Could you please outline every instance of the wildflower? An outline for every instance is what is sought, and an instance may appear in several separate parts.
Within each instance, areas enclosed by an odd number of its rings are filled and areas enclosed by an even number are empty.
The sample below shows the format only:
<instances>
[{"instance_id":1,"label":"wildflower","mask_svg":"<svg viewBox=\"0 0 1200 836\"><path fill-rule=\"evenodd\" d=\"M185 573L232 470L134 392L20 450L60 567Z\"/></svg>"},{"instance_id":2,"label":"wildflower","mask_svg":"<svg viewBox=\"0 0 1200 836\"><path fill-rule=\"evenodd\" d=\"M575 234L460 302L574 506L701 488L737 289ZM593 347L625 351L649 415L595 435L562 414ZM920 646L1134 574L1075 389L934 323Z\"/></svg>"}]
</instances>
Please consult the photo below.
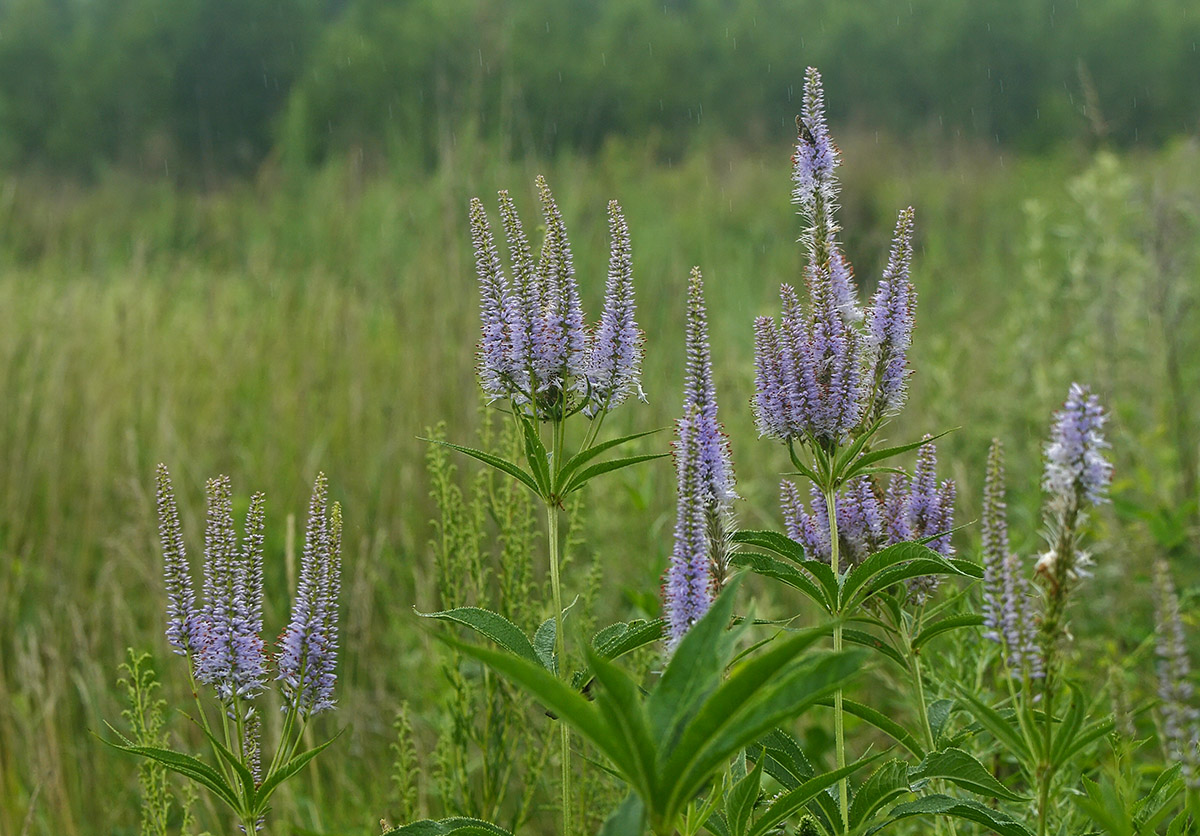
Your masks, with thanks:
<instances>
[{"instance_id":1,"label":"wildflower","mask_svg":"<svg viewBox=\"0 0 1200 836\"><path fill-rule=\"evenodd\" d=\"M168 600L168 624L166 634L169 643L180 656L194 653L198 650L199 634L198 615L196 611L192 583L177 507L169 474L165 465L160 463L156 469L156 495L159 523L159 532L164 558L164 577Z\"/></svg>"},{"instance_id":2,"label":"wildflower","mask_svg":"<svg viewBox=\"0 0 1200 836\"><path fill-rule=\"evenodd\" d=\"M478 353L478 372L482 386L490 398L507 397L512 392L511 359L511 341L505 321L506 299L509 295L507 284L482 203L474 197L470 203L470 225L480 286L481 302L482 335Z\"/></svg>"},{"instance_id":3,"label":"wildflower","mask_svg":"<svg viewBox=\"0 0 1200 836\"><path fill-rule=\"evenodd\" d=\"M798 139L793 158L793 202L798 204L800 213L809 224L802 237L810 253L810 261L819 265L829 258L831 246L838 230L834 218L839 187L834 173L840 162L838 150L831 140L826 123L821 78L819 72L810 66L806 72Z\"/></svg>"},{"instance_id":4,"label":"wildflower","mask_svg":"<svg viewBox=\"0 0 1200 836\"><path fill-rule=\"evenodd\" d=\"M867 340L873 383L871 422L900 413L907 396L907 380L912 372L907 365L907 352L911 344L915 292L909 279L912 251L913 209L909 207L900 213L888 263L867 316Z\"/></svg>"},{"instance_id":5,"label":"wildflower","mask_svg":"<svg viewBox=\"0 0 1200 836\"><path fill-rule=\"evenodd\" d=\"M836 498L835 509L839 539L839 572L855 565L890 543L886 537L880 504L870 477L862 476L854 479L844 487L843 493ZM791 538L802 544L807 558L825 563L831 560L828 512L824 496L814 485L810 487L810 512L799 499L796 486L785 479L781 484L780 492L786 530Z\"/></svg>"},{"instance_id":6,"label":"wildflower","mask_svg":"<svg viewBox=\"0 0 1200 836\"><path fill-rule=\"evenodd\" d=\"M591 415L616 407L636 391L640 399L646 399L639 386L642 355L642 337L634 318L635 311L629 231L619 204L614 200L609 203L611 250L603 314L590 346L588 371L590 404L586 411Z\"/></svg>"},{"instance_id":7,"label":"wildflower","mask_svg":"<svg viewBox=\"0 0 1200 836\"><path fill-rule=\"evenodd\" d=\"M983 585L985 637L1001 644L1005 650L1007 666L1016 677L1026 671L1033 679L1042 676L1042 667L1036 643L1037 626L1029 581L1022 575L1020 557L1010 550L1007 524L1004 479L1003 449L999 440L993 440L988 456L981 524L984 578Z\"/></svg>"},{"instance_id":8,"label":"wildflower","mask_svg":"<svg viewBox=\"0 0 1200 836\"><path fill-rule=\"evenodd\" d=\"M327 483L324 474L318 474L311 497L297 594L293 603L290 621L280 643L279 678L285 699L304 717L334 708L333 692L338 641L336 621L340 579L340 550L341 522L340 507L336 502L328 516L326 506Z\"/></svg>"},{"instance_id":9,"label":"wildflower","mask_svg":"<svg viewBox=\"0 0 1200 836\"><path fill-rule=\"evenodd\" d=\"M1197 710L1189 704L1194 691L1189 681L1190 668L1179 608L1179 602L1166 562L1158 559L1155 564L1155 613L1158 690L1163 737L1168 759L1181 763L1184 780L1190 789L1200 788L1200 753L1197 748L1200 743L1200 730Z\"/></svg>"},{"instance_id":10,"label":"wildflower","mask_svg":"<svg viewBox=\"0 0 1200 836\"><path fill-rule=\"evenodd\" d=\"M678 421L675 454L678 483L678 498L674 548L664 587L669 651L675 647L689 628L706 613L714 597L713 556L725 554L725 520L730 504L736 497L728 444L717 418L716 395L712 375L702 277L697 267L691 273L688 291L686 350L687 359L683 417Z\"/></svg>"},{"instance_id":11,"label":"wildflower","mask_svg":"<svg viewBox=\"0 0 1200 836\"><path fill-rule=\"evenodd\" d=\"M930 442L920 448L909 490L907 509L908 524L914 538L923 539L933 537L928 543L930 548L947 558L955 553L948 534L953 525L955 484L947 479L939 484L936 473L936 450ZM908 581L909 590L918 605L923 604L937 587L940 577L936 575L913 578Z\"/></svg>"},{"instance_id":12,"label":"wildflower","mask_svg":"<svg viewBox=\"0 0 1200 836\"><path fill-rule=\"evenodd\" d=\"M1096 505L1103 502L1111 479L1112 466L1103 456L1101 451L1109 446L1100 432L1108 416L1103 412L1098 399L1087 387L1072 382L1064 407L1056 413L1050 439L1045 448L1046 458L1043 487L1051 495L1053 503L1065 512L1082 508L1083 504Z\"/></svg>"},{"instance_id":13,"label":"wildflower","mask_svg":"<svg viewBox=\"0 0 1200 836\"><path fill-rule=\"evenodd\" d=\"M235 566L236 535L233 523L230 481L225 475L209 480L206 485L207 507L203 576L204 604L201 613L202 639L196 661L196 677L198 681L215 686L222 702L230 702L235 692L234 683L233 612L236 605Z\"/></svg>"}]
</instances>

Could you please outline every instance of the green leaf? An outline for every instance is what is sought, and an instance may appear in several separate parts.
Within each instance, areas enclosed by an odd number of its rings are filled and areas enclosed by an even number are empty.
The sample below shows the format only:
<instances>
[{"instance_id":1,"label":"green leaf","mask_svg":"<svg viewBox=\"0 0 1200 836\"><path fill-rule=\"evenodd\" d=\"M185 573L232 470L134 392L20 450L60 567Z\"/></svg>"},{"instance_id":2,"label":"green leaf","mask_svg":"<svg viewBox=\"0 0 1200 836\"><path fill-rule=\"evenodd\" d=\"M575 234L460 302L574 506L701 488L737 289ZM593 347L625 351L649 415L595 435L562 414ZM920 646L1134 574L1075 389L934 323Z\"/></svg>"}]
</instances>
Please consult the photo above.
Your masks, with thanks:
<instances>
[{"instance_id":1,"label":"green leaf","mask_svg":"<svg viewBox=\"0 0 1200 836\"><path fill-rule=\"evenodd\" d=\"M844 609L851 610L861 605L875 595L911 578L930 575L950 575L977 578L982 577L982 571L977 564L964 560L952 558L929 557L918 558L905 563L887 568L874 577L852 602L843 605Z\"/></svg>"},{"instance_id":2,"label":"green leaf","mask_svg":"<svg viewBox=\"0 0 1200 836\"><path fill-rule=\"evenodd\" d=\"M768 733L763 739L755 744L750 751L757 752L761 748L762 755L767 761L766 772L787 789L793 789L815 775L815 771L794 737L786 731L777 728Z\"/></svg>"},{"instance_id":3,"label":"green leaf","mask_svg":"<svg viewBox=\"0 0 1200 836\"><path fill-rule=\"evenodd\" d=\"M940 740L954 705L954 701L949 699L939 699L930 703L927 708L927 715L935 741Z\"/></svg>"},{"instance_id":4,"label":"green leaf","mask_svg":"<svg viewBox=\"0 0 1200 836\"><path fill-rule=\"evenodd\" d=\"M241 812L241 805L234 790L215 769L197 758L167 749L156 747L118 744L99 738L105 744L115 749L148 758L161 764L169 770L195 781L213 792L236 812Z\"/></svg>"},{"instance_id":5,"label":"green leaf","mask_svg":"<svg viewBox=\"0 0 1200 836\"><path fill-rule=\"evenodd\" d=\"M646 833L647 823L646 811L641 798L635 793L630 793L605 822L597 836L642 836Z\"/></svg>"},{"instance_id":6,"label":"green leaf","mask_svg":"<svg viewBox=\"0 0 1200 836\"><path fill-rule=\"evenodd\" d=\"M1026 800L1003 785L974 756L958 748L951 747L942 751L931 753L916 767L909 773L909 780L916 781L937 778L944 778L967 790L980 795L1014 801Z\"/></svg>"},{"instance_id":7,"label":"green leaf","mask_svg":"<svg viewBox=\"0 0 1200 836\"><path fill-rule=\"evenodd\" d=\"M1077 754L1100 738L1111 732L1115 727L1115 720L1111 718L1094 721L1085 726L1075 738L1071 746L1062 754L1061 763L1068 763Z\"/></svg>"},{"instance_id":8,"label":"green leaf","mask_svg":"<svg viewBox=\"0 0 1200 836\"><path fill-rule=\"evenodd\" d=\"M855 460L882 424L882 421L878 421L858 436L850 445L839 453L834 462L832 468L835 478L851 461Z\"/></svg>"},{"instance_id":9,"label":"green leaf","mask_svg":"<svg viewBox=\"0 0 1200 836\"><path fill-rule=\"evenodd\" d=\"M1032 836L1032 832L1019 822L1001 810L994 810L970 799L959 799L943 795L930 795L899 805L890 811L888 821L867 830L867 836L878 832L889 826L895 821L914 816L946 815L981 824L1004 836Z\"/></svg>"},{"instance_id":10,"label":"green leaf","mask_svg":"<svg viewBox=\"0 0 1200 836\"><path fill-rule=\"evenodd\" d=\"M865 600L874 592L910 577L933 574L968 574L978 577L979 569L967 570L957 565L966 561L950 561L925 545L910 541L891 545L871 555L850 570L843 583L841 599L844 606L854 598L856 592L865 587L867 591L860 599Z\"/></svg>"},{"instance_id":11,"label":"green leaf","mask_svg":"<svg viewBox=\"0 0 1200 836\"><path fill-rule=\"evenodd\" d=\"M860 719L888 735L917 757L924 757L925 751L922 745L918 742L917 738L896 721L886 715L867 705L848 699L843 697L843 710L847 713ZM833 700L827 699L818 703L828 708L834 706Z\"/></svg>"},{"instance_id":12,"label":"green leaf","mask_svg":"<svg viewBox=\"0 0 1200 836\"><path fill-rule=\"evenodd\" d=\"M1028 764L1031 759L1031 753L1021 733L1007 720L991 707L986 705L964 688L956 685L960 698L968 704L972 716L1001 743L1024 763Z\"/></svg>"},{"instance_id":13,"label":"green leaf","mask_svg":"<svg viewBox=\"0 0 1200 836\"><path fill-rule=\"evenodd\" d=\"M818 700L836 690L861 671L863 654L858 650L818 656L792 665L795 658L826 632L822 627L780 640L761 654L734 667L727 680L700 709L659 773L676 778L667 809L673 812L686 802L724 761L775 725L799 715Z\"/></svg>"},{"instance_id":14,"label":"green leaf","mask_svg":"<svg viewBox=\"0 0 1200 836\"><path fill-rule=\"evenodd\" d=\"M465 625L519 657L538 664L544 664L531 642L521 629L499 614L476 607L461 607L446 611L425 614L413 609L421 617L453 622ZM549 620L553 628L553 619Z\"/></svg>"},{"instance_id":15,"label":"green leaf","mask_svg":"<svg viewBox=\"0 0 1200 836\"><path fill-rule=\"evenodd\" d=\"M723 815L715 812L704 822L704 827L714 836L732 836L727 823Z\"/></svg>"},{"instance_id":16,"label":"green leaf","mask_svg":"<svg viewBox=\"0 0 1200 836\"><path fill-rule=\"evenodd\" d=\"M452 817L440 821L424 820L400 826L384 832L383 836L513 836L510 832L489 822L465 817Z\"/></svg>"},{"instance_id":17,"label":"green leaf","mask_svg":"<svg viewBox=\"0 0 1200 836\"><path fill-rule=\"evenodd\" d=\"M657 777L655 773L656 749L649 728L639 686L615 665L601 657L589 648L585 648L588 663L602 688L595 698L595 702L611 729L618 733L620 742L628 756L626 760L632 770L626 777L627 782L644 798L655 798L657 793Z\"/></svg>"},{"instance_id":18,"label":"green leaf","mask_svg":"<svg viewBox=\"0 0 1200 836\"><path fill-rule=\"evenodd\" d=\"M876 811L899 796L909 792L908 764L897 758L883 764L859 787L852 800L849 812L849 821L852 828L857 828L869 821Z\"/></svg>"},{"instance_id":19,"label":"green leaf","mask_svg":"<svg viewBox=\"0 0 1200 836\"><path fill-rule=\"evenodd\" d=\"M1081 728L1085 712L1085 699L1078 685L1071 681L1067 681L1071 696L1068 708L1052 738L1049 761L1053 768L1061 765L1066 762L1063 757L1073 743Z\"/></svg>"},{"instance_id":20,"label":"green leaf","mask_svg":"<svg viewBox=\"0 0 1200 836\"><path fill-rule=\"evenodd\" d=\"M603 754L611 760L619 771L627 775L634 774L636 770L623 755L623 749L615 744L616 733L601 716L593 704L545 670L539 661L529 661L521 657L480 646L467 644L445 636L438 636L440 640L456 648L462 653L488 665L524 689L596 747Z\"/></svg>"},{"instance_id":21,"label":"green leaf","mask_svg":"<svg viewBox=\"0 0 1200 836\"><path fill-rule=\"evenodd\" d=\"M335 741L345 731L345 727L330 739L319 745L296 755L267 775L258 789L255 799L255 812L261 814L266 808L266 804L270 797L280 784L297 773L310 761Z\"/></svg>"},{"instance_id":22,"label":"green leaf","mask_svg":"<svg viewBox=\"0 0 1200 836\"><path fill-rule=\"evenodd\" d=\"M256 783L253 775L245 764L207 729L202 725L197 724L201 731L209 741L220 758L230 766L242 785L242 797L247 807L253 809L256 790Z\"/></svg>"},{"instance_id":23,"label":"green leaf","mask_svg":"<svg viewBox=\"0 0 1200 836\"><path fill-rule=\"evenodd\" d=\"M828 613L832 613L832 603L825 592L814 581L812 575L773 557L756 553L741 552L731 555L730 562L733 566L744 567L757 574L777 580L801 592L820 606Z\"/></svg>"},{"instance_id":24,"label":"green leaf","mask_svg":"<svg viewBox=\"0 0 1200 836\"><path fill-rule=\"evenodd\" d=\"M764 766L763 760L759 759L750 773L735 783L725 798L725 818L732 836L745 836L752 813L759 797Z\"/></svg>"},{"instance_id":25,"label":"green leaf","mask_svg":"<svg viewBox=\"0 0 1200 836\"><path fill-rule=\"evenodd\" d=\"M518 465L500 457L480 450L459 445L443 440L418 437L420 440L441 445L465 454L515 478L537 495L544 498L535 479Z\"/></svg>"},{"instance_id":26,"label":"green leaf","mask_svg":"<svg viewBox=\"0 0 1200 836\"><path fill-rule=\"evenodd\" d=\"M556 481L561 482L566 479L580 467L603 452L636 439L661 432L664 428L650 430L636 433L605 441L594 445L580 452L565 462L556 475Z\"/></svg>"},{"instance_id":27,"label":"green leaf","mask_svg":"<svg viewBox=\"0 0 1200 836\"><path fill-rule=\"evenodd\" d=\"M553 493L550 472L549 456L536 428L528 418L521 416L520 423L522 428L526 457L534 478L537 483L540 495L545 498L551 497Z\"/></svg>"},{"instance_id":28,"label":"green leaf","mask_svg":"<svg viewBox=\"0 0 1200 836\"><path fill-rule=\"evenodd\" d=\"M874 650L900 666L903 670L908 671L907 660L890 644L870 633L849 628L843 628L843 639L854 644Z\"/></svg>"},{"instance_id":29,"label":"green leaf","mask_svg":"<svg viewBox=\"0 0 1200 836\"><path fill-rule=\"evenodd\" d=\"M729 629L735 597L740 581L735 577L701 619L687 631L674 652L647 703L647 712L657 745L661 751L673 746L682 728L692 717L701 703L721 684L725 662L731 655L736 641L747 628L745 624Z\"/></svg>"},{"instance_id":30,"label":"green leaf","mask_svg":"<svg viewBox=\"0 0 1200 836\"><path fill-rule=\"evenodd\" d=\"M557 666L555 661L556 625L556 619L552 617L545 620L536 630L532 644L536 657L548 671L557 672Z\"/></svg>"},{"instance_id":31,"label":"green leaf","mask_svg":"<svg viewBox=\"0 0 1200 836\"><path fill-rule=\"evenodd\" d=\"M852 478L865 468L878 462L917 448L934 441L951 431L948 430L928 438L902 445L869 452L861 456L846 468L840 478L843 483Z\"/></svg>"},{"instance_id":32,"label":"green leaf","mask_svg":"<svg viewBox=\"0 0 1200 836\"><path fill-rule=\"evenodd\" d=\"M669 455L668 453L638 455L606 461L591 466L574 475L562 489L562 495L565 496L580 489L589 481L599 475L621 469L644 462L665 457Z\"/></svg>"},{"instance_id":33,"label":"green leaf","mask_svg":"<svg viewBox=\"0 0 1200 836\"><path fill-rule=\"evenodd\" d=\"M664 635L666 623L664 619L658 618L651 621L636 620L628 623L619 623L610 625L597 633L592 640L592 646L600 656L606 659L615 659L638 648L662 639Z\"/></svg>"},{"instance_id":34,"label":"green leaf","mask_svg":"<svg viewBox=\"0 0 1200 836\"><path fill-rule=\"evenodd\" d=\"M786 558L810 573L825 592L830 602L838 601L838 581L831 567L826 563L808 559L801 545L797 542L780 533L767 530L740 530L733 533L731 542L754 546Z\"/></svg>"},{"instance_id":35,"label":"green leaf","mask_svg":"<svg viewBox=\"0 0 1200 836\"><path fill-rule=\"evenodd\" d=\"M983 616L973 613L964 613L957 615L953 615L932 623L925 627L913 640L912 644L913 650L917 650L931 639L946 632L967 627L979 626L983 624Z\"/></svg>"},{"instance_id":36,"label":"green leaf","mask_svg":"<svg viewBox=\"0 0 1200 836\"><path fill-rule=\"evenodd\" d=\"M746 836L762 836L790 817L828 788L880 757L881 753L864 757L844 767L812 777L784 793L765 809Z\"/></svg>"}]
</instances>

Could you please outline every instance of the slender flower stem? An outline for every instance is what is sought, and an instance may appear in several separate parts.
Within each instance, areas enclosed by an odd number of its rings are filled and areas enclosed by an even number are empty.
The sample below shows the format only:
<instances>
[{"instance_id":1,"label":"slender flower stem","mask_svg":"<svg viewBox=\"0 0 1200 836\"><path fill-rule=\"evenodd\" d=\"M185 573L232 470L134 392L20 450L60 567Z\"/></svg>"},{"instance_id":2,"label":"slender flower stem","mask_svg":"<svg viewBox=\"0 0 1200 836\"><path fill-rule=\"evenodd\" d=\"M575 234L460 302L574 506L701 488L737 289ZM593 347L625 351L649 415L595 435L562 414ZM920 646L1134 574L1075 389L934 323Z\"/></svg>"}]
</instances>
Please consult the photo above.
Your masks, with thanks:
<instances>
[{"instance_id":1,"label":"slender flower stem","mask_svg":"<svg viewBox=\"0 0 1200 836\"><path fill-rule=\"evenodd\" d=\"M830 488L823 491L827 511L830 542L831 567L836 577L840 574L839 541L836 512L836 491ZM839 687L834 693L834 713L837 767L842 770L846 765L843 698L843 690ZM847 779L843 777L839 782L839 804L842 821L843 831L848 832L848 809L849 803ZM843 645L842 626L840 620L835 623L833 633L834 651L841 652ZM841 615L839 606L837 616Z\"/></svg>"},{"instance_id":2,"label":"slender flower stem","mask_svg":"<svg viewBox=\"0 0 1200 836\"><path fill-rule=\"evenodd\" d=\"M554 497L547 504L549 558L552 590L555 610L555 634L558 675L565 681L568 675L566 661L560 569L559 526L559 511ZM560 719L561 758L562 768L562 798L563 836L571 836L571 789L570 734L568 725ZM559 467L563 446L562 421L554 421L551 468Z\"/></svg>"},{"instance_id":3,"label":"slender flower stem","mask_svg":"<svg viewBox=\"0 0 1200 836\"><path fill-rule=\"evenodd\" d=\"M923 605L916 612L910 629L902 618L901 624L906 650L906 656L910 661L910 670L914 685L918 710L929 753L934 752L937 747L929 717L919 653L912 646L912 638L919 633L921 621L924 611ZM940 817L934 819L934 831L938 834L942 833L942 821ZM947 818L951 836L956 836L957 830L953 818ZM943 783L940 779L934 781L935 790L941 791Z\"/></svg>"}]
</instances>

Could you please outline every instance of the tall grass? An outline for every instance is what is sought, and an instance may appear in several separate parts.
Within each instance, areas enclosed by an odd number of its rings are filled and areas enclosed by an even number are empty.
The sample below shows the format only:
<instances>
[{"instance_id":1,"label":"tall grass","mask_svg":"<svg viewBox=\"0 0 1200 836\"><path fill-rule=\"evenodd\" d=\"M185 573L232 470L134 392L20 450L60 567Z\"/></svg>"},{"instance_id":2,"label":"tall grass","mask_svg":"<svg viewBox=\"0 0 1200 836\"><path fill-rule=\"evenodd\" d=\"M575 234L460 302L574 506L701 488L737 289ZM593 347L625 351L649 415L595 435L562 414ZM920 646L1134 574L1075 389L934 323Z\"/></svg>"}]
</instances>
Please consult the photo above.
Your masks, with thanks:
<instances>
[{"instance_id":1,"label":"tall grass","mask_svg":"<svg viewBox=\"0 0 1200 836\"><path fill-rule=\"evenodd\" d=\"M288 515L301 515L312 476L322 468L345 511L345 655L339 692L354 729L324 755L313 774L278 798L279 817L318 832L369 831L394 802L385 774L396 708L407 699L417 739L430 736L428 717L445 687L423 667L427 638L414 624L410 606L432 602L428 489L418 434L443 418L450 438L468 439L475 424L476 287L465 222L468 197L510 187L521 209L532 210L534 173L546 173L571 231L586 310L598 310L607 256L605 202L619 197L631 227L640 322L648 335L644 380L650 403L637 425L667 425L679 398L684 286L692 263L704 267L720 388L737 467L770 473L767 445L756 445L750 409L751 320L771 311L778 282L799 276L801 255L780 156L721 146L682 160L655 159L632 144L611 144L595 158L509 164L464 139L432 176L364 170L354 157L301 178L266 169L258 182L200 195L113 175L91 190L15 177L0 195L0 832L16 834L133 832L135 764L115 761L86 732L119 713L115 680L127 644L163 657L160 566L150 485L154 462L166 461L176 475L185 530L200 530L202 476L221 471L268 494L267 585L282 583L294 567ZM1200 193L1195 145L1101 169L1081 155L1017 161L977 147L915 156L868 135L846 143L844 227L886 233L900 204L919 206L914 279L919 296L912 399L935 424L966 427L943 441L941 455L960 484L960 518L974 520L988 438L1011 438L1014 485L1033 485L1044 416L1073 377L1095 380L1114 411L1114 449L1139 452L1118 463L1116 495L1132 505L1120 543L1195 554L1188 536L1173 544L1132 520L1176 497L1187 454L1169 430L1180 409L1195 411L1200 370L1186 361L1172 390L1165 361L1172 338L1188 357L1200 338L1193 318L1164 336L1148 294L1164 271L1138 260L1144 236L1118 213L1125 193L1108 187L1116 178L1133 177L1128 193L1186 203ZM622 613L655 605L635 590L653 589L665 564L672 507L670 467L660 464L618 475L612 503L586 521L612 572L600 607ZM1200 231L1185 221L1173 227L1172 251L1194 254L1170 268L1194 288ZM887 240L848 240L847 252L872 254L855 268L869 289L886 261ZM755 480L743 509L748 524L776 517L769 480ZM1013 496L1015 530L1036 531L1037 496ZM1098 585L1097 614L1122 580ZM1133 255L1097 246L1124 234ZM282 630L286 613L268 609L267 632ZM897 440L917 433L901 419L892 427ZM1133 569L1149 573L1148 554Z\"/></svg>"}]
</instances>

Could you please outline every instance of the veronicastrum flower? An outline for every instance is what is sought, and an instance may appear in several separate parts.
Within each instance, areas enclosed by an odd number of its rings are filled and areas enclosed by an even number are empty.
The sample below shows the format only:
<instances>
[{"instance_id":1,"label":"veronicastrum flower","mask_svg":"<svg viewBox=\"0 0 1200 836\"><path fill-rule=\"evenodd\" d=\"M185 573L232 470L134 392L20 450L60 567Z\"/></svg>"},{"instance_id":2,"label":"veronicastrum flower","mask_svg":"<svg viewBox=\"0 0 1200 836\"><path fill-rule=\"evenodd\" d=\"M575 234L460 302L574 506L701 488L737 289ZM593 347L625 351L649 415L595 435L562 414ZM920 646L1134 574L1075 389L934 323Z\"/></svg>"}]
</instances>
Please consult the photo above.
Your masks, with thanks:
<instances>
[{"instance_id":1,"label":"veronicastrum flower","mask_svg":"<svg viewBox=\"0 0 1200 836\"><path fill-rule=\"evenodd\" d=\"M698 268L693 268L688 289L686 352L687 359L683 414L678 422L675 449L678 497L674 548L664 585L665 613L668 624L668 650L673 649L690 627L706 613L714 597L714 558L723 561L726 550L725 533L730 503L736 498L729 446L718 419L715 386L713 382L702 277ZM722 573L724 565L715 568Z\"/></svg>"}]
</instances>

